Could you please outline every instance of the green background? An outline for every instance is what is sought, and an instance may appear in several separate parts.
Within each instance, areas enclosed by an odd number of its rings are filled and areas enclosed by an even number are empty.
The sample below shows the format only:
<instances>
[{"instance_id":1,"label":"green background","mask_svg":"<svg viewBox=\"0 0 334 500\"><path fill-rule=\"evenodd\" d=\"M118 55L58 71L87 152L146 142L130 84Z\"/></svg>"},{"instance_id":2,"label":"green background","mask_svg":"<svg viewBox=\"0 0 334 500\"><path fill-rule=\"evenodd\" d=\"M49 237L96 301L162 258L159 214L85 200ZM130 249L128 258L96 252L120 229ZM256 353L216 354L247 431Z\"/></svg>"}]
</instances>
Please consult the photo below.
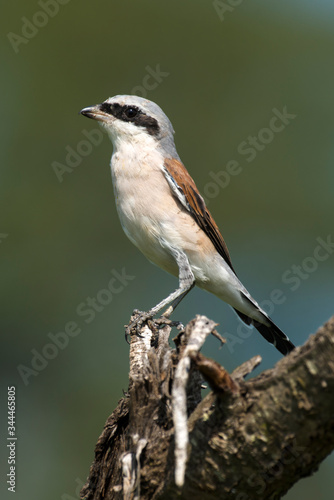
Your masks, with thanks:
<instances>
[{"instance_id":1,"label":"green background","mask_svg":"<svg viewBox=\"0 0 334 500\"><path fill-rule=\"evenodd\" d=\"M6 386L17 386L17 499L75 499L77 486L85 481L93 456L93 448L106 420L127 388L128 351L123 328L134 308L147 310L177 286L177 281L150 264L124 236L116 214L109 168L112 147L107 137L78 160L78 164L59 181L52 165L66 162L67 147L78 149L86 134L98 126L77 113L81 108L98 103L115 94L140 93L160 105L174 124L178 152L202 192L211 194L212 173L224 172L230 159L238 162L242 170L209 199L209 207L224 235L239 277L259 302L267 300L274 289L281 289L285 301L270 312L273 318L297 345L303 343L333 312L333 254L329 252L321 262L312 258L319 239L333 234L334 132L333 4L328 1L226 2L230 10L217 12L212 1L133 1L65 2L52 17L35 14L43 11L37 1L7 3L1 17L2 38L1 51L1 216L0 231L1 287L1 413L6 431ZM217 341L208 339L203 351L230 370L256 353L264 356L260 370L271 367L281 357L256 331L232 349L218 349ZM229 307L203 291L193 290L174 316L185 323L200 312L219 322L220 334L235 334L239 322ZM333 459L328 458L313 477L301 481L287 494L286 499L327 500L334 496ZM49 334L62 332L68 322L76 322L81 331L24 385L17 366L31 367L32 349L41 352L50 341ZM77 312L78 305L105 289L113 271L123 271L134 277L88 324ZM238 150L239 145L268 127L274 109L284 110L297 116L262 149L250 163ZM11 32L22 37L23 17L42 25L30 39L15 45ZM1 498L6 498L7 453L4 432L1 449L2 459ZM281 276L294 276L293 266L307 266L295 290ZM161 81L145 78L157 66L164 75Z\"/></svg>"}]
</instances>

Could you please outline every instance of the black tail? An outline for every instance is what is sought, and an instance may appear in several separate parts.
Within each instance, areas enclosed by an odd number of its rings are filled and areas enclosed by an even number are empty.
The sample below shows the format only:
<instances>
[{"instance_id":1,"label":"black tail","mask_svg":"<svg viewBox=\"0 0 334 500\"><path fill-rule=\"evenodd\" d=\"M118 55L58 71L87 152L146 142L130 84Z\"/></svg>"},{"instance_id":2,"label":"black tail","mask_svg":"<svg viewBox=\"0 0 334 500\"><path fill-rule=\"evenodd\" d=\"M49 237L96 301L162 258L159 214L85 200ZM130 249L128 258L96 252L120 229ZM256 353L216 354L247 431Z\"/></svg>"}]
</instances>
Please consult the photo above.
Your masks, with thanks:
<instances>
[{"instance_id":1,"label":"black tail","mask_svg":"<svg viewBox=\"0 0 334 500\"><path fill-rule=\"evenodd\" d=\"M255 327L267 341L271 343L284 355L286 355L296 347L294 345L284 333L274 324L270 318L268 318L270 322L269 326L264 325L258 322L254 322Z\"/></svg>"},{"instance_id":2,"label":"black tail","mask_svg":"<svg viewBox=\"0 0 334 500\"><path fill-rule=\"evenodd\" d=\"M275 324L268 316L264 315L266 321L267 321L271 324L265 325L251 318L235 309L236 312L243 321L248 325L253 324L260 333L268 342L272 344L285 356L295 348L294 344L288 338ZM243 295L244 298L251 302L249 298Z\"/></svg>"}]
</instances>

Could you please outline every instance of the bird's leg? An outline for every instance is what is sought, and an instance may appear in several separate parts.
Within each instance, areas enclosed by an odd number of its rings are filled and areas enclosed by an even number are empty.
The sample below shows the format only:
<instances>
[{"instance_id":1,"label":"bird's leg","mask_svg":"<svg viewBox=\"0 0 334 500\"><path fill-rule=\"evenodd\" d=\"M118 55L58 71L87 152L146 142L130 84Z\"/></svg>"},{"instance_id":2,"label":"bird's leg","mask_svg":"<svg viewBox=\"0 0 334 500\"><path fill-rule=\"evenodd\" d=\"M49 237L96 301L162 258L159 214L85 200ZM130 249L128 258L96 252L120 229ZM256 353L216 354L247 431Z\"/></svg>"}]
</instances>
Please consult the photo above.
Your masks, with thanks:
<instances>
[{"instance_id":1,"label":"bird's leg","mask_svg":"<svg viewBox=\"0 0 334 500\"><path fill-rule=\"evenodd\" d=\"M178 305L183 299L190 291L195 285L195 282L193 282L189 289L184 292L180 296L175 299L161 316L161 317L155 320L155 322L159 325L159 329L166 325L168 325L172 327L175 327L180 330L184 330L184 326L182 322L178 321L173 321L169 319L170 316L174 311Z\"/></svg>"},{"instance_id":2,"label":"bird's leg","mask_svg":"<svg viewBox=\"0 0 334 500\"><path fill-rule=\"evenodd\" d=\"M185 291L178 297L173 301L162 315L165 318L169 318L170 316L174 311L178 305L183 299L190 291L195 285L195 282L193 282L189 288Z\"/></svg>"},{"instance_id":3,"label":"bird's leg","mask_svg":"<svg viewBox=\"0 0 334 500\"><path fill-rule=\"evenodd\" d=\"M135 326L137 330L139 330L144 321L153 317L162 309L171 303L163 316L168 318L176 307L186 295L191 290L195 284L195 278L192 271L187 257L185 253L180 251L174 250L173 255L178 265L179 271L179 287L166 298L160 302L154 307L147 312L144 312L138 316L135 320L130 323L126 329L128 335Z\"/></svg>"}]
</instances>

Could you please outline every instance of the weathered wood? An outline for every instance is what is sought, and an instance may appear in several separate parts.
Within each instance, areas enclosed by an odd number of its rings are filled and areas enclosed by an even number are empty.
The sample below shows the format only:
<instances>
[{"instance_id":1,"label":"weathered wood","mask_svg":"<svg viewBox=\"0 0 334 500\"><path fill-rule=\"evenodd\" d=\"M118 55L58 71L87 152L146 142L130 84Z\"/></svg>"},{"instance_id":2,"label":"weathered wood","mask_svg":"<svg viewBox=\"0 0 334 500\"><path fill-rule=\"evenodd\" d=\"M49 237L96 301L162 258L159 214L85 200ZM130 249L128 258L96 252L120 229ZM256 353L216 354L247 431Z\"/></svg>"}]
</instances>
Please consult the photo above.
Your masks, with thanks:
<instances>
[{"instance_id":1,"label":"weathered wood","mask_svg":"<svg viewBox=\"0 0 334 500\"><path fill-rule=\"evenodd\" d=\"M171 327L166 326L159 331L153 321L143 328L141 337L131 336L129 391L109 418L96 446L95 457L88 480L81 493L81 497L87 500L134 499L198 499L261 500L281 498L300 478L312 474L334 447L334 316L310 338L305 344L277 363L275 367L246 382L242 379L261 361L256 357L237 368L230 377L217 363L198 354L198 350L187 352L192 359L187 390L187 407L189 439L184 484L182 488L176 486L174 478L175 468L175 453L172 396L175 369L189 347L187 342L204 317L198 317L186 327L186 334L179 334L176 340L177 349L171 351L168 341ZM200 402L201 378L198 374L198 368L215 390ZM214 323L206 319L208 325L214 329Z\"/></svg>"}]
</instances>

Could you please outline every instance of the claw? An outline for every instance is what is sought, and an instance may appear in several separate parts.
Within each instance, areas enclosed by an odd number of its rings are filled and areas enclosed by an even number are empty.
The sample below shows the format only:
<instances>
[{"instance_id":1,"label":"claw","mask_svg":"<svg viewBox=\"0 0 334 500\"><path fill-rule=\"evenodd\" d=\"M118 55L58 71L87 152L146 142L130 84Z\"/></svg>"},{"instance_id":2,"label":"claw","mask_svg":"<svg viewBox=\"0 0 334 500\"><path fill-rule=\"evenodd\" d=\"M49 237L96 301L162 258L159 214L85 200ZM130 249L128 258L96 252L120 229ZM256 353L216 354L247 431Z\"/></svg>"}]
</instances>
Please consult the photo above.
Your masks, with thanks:
<instances>
[{"instance_id":1,"label":"claw","mask_svg":"<svg viewBox=\"0 0 334 500\"><path fill-rule=\"evenodd\" d=\"M155 320L155 323L160 326L159 327L160 329L164 327L164 326L168 326L177 328L179 330L184 330L184 326L182 322L178 321L173 321L168 318L164 317L166 316L161 316L161 317Z\"/></svg>"},{"instance_id":2,"label":"claw","mask_svg":"<svg viewBox=\"0 0 334 500\"><path fill-rule=\"evenodd\" d=\"M153 315L149 312L144 312L134 308L133 313L131 318L132 320L128 325L124 325L125 329L125 337L128 344L129 342L129 338L133 332L139 337L142 338L144 337L139 333L143 325L143 324L149 320L152 320L157 327L161 329L165 326L175 327L180 331L184 331L184 326L182 322L177 321L173 321L164 315L157 319L153 320Z\"/></svg>"},{"instance_id":3,"label":"claw","mask_svg":"<svg viewBox=\"0 0 334 500\"><path fill-rule=\"evenodd\" d=\"M140 334L140 330L143 324L144 323L148 320L152 318L151 314L146 312L140 311L136 308L133 312L132 317L135 316L135 320L134 318L128 325L124 325L126 329L125 335L128 342L128 337L131 336L132 331L135 330L135 334L139 337L142 338L144 337Z\"/></svg>"}]
</instances>

